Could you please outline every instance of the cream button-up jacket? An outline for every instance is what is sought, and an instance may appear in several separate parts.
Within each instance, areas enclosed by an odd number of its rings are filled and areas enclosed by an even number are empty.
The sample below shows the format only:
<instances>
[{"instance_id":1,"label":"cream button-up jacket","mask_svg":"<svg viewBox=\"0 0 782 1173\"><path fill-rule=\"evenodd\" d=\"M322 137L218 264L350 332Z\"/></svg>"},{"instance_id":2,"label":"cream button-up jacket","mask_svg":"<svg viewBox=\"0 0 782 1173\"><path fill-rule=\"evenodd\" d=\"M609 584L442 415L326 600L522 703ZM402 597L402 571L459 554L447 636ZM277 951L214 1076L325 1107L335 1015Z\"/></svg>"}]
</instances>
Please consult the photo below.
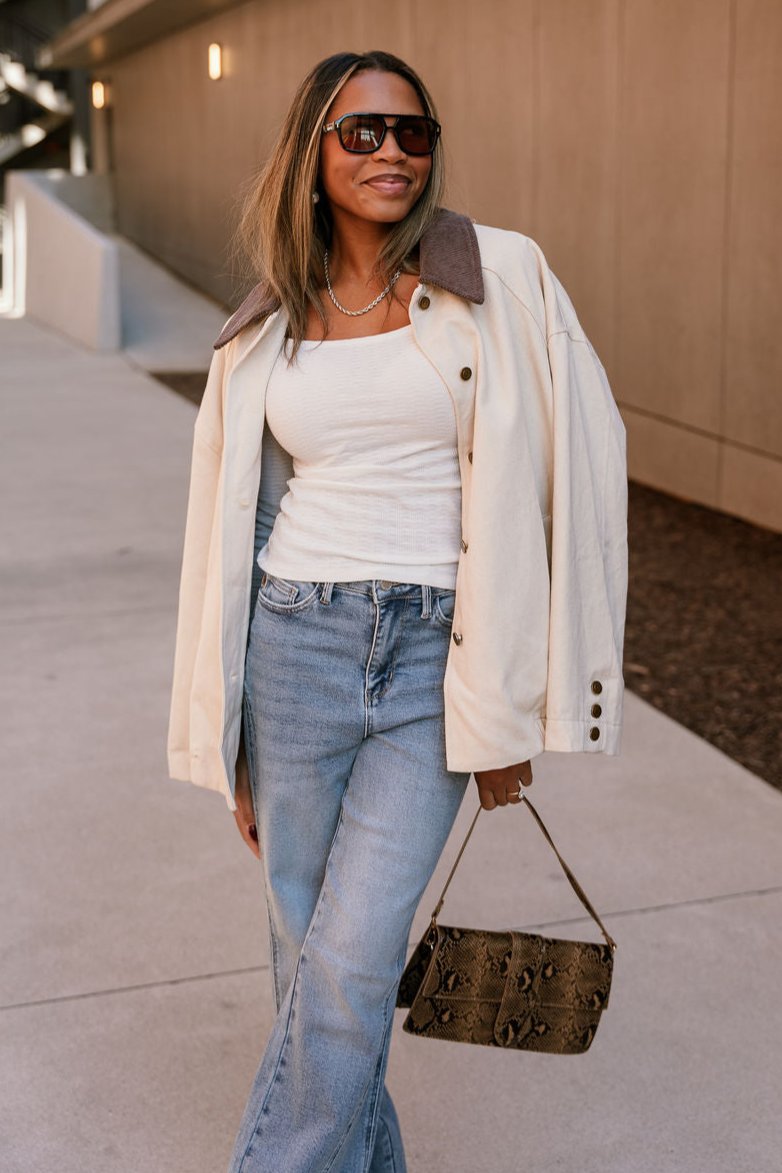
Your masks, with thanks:
<instances>
[{"instance_id":1,"label":"cream button-up jacket","mask_svg":"<svg viewBox=\"0 0 782 1173\"><path fill-rule=\"evenodd\" d=\"M468 772L512 765L547 751L619 753L624 689L622 662L627 584L627 491L625 430L603 367L578 320L571 301L534 240L519 233L478 225L444 208L420 241L420 279L408 308L414 339L440 376L455 413L462 487L462 525L452 637L443 681L447 767ZM235 766L240 736L266 386L285 337L286 316L258 284L227 323L217 340L202 403L196 419L182 568L168 743L169 775L222 792L234 811Z\"/></svg>"}]
</instances>

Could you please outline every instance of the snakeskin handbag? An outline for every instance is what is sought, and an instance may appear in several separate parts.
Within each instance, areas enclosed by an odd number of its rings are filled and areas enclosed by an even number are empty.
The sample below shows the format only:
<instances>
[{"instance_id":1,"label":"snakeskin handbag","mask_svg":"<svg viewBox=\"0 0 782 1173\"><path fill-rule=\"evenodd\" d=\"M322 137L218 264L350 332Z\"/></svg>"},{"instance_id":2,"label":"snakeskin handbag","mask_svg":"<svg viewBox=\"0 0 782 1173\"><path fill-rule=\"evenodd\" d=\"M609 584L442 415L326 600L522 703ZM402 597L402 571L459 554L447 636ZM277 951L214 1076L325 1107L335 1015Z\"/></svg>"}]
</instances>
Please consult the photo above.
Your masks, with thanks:
<instances>
[{"instance_id":1,"label":"snakeskin handbag","mask_svg":"<svg viewBox=\"0 0 782 1173\"><path fill-rule=\"evenodd\" d=\"M548 937L520 931L498 931L451 927L438 924L437 919L447 889L482 808L478 809L446 882L428 928L406 965L398 990L396 1007L410 1008L402 1029L411 1034L432 1038L549 1053L570 1054L585 1052L592 1042L603 1010L607 1007L616 945L555 845L533 805L521 795L555 853L578 898L602 930L606 944Z\"/></svg>"}]
</instances>

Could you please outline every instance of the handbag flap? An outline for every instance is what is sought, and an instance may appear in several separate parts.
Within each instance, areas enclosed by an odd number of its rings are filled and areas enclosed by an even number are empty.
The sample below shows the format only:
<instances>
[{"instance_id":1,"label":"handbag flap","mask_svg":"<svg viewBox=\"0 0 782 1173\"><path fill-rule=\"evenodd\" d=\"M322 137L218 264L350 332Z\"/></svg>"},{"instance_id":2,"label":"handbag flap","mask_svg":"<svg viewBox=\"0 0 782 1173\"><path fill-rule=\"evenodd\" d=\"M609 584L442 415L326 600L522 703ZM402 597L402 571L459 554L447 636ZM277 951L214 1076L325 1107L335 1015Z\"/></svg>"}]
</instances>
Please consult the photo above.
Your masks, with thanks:
<instances>
[{"instance_id":1,"label":"handbag flap","mask_svg":"<svg viewBox=\"0 0 782 1173\"><path fill-rule=\"evenodd\" d=\"M613 950L606 944L551 938L514 931L509 973L494 1029L495 1038L502 1044L510 1034L519 1034L535 1028L535 1021L547 1022L554 1016L567 1014L575 1016L582 1012L598 1013L607 1008L613 967Z\"/></svg>"},{"instance_id":2,"label":"handbag flap","mask_svg":"<svg viewBox=\"0 0 782 1173\"><path fill-rule=\"evenodd\" d=\"M501 1001L504 992L512 954L512 933L460 928L438 924L433 958L421 985L420 994L425 998Z\"/></svg>"}]
</instances>

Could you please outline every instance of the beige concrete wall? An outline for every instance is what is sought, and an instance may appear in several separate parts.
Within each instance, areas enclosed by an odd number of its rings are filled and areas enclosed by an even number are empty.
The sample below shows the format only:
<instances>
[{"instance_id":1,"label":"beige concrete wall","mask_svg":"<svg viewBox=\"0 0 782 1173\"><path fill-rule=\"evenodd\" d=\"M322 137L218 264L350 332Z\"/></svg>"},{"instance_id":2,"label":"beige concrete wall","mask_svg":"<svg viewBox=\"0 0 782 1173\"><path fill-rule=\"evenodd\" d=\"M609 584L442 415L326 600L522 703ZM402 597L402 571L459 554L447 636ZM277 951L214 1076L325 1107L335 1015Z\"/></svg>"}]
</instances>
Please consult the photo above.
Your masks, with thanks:
<instances>
[{"instance_id":1,"label":"beige concrete wall","mask_svg":"<svg viewBox=\"0 0 782 1173\"><path fill-rule=\"evenodd\" d=\"M627 426L630 475L645 483L782 531L782 334L776 326L782 309L782 224L778 213L782 167L782 6L775 0L446 0L378 2L374 0L255 0L185 30L112 65L114 149L121 230L232 308L242 292L228 270L226 244L235 221L239 192L267 151L298 80L316 60L338 49L388 48L420 68L439 104L451 170L448 204L485 222L522 231L540 242L603 360ZM225 77L215 84L206 77L206 47L212 39L224 45Z\"/></svg>"}]
</instances>

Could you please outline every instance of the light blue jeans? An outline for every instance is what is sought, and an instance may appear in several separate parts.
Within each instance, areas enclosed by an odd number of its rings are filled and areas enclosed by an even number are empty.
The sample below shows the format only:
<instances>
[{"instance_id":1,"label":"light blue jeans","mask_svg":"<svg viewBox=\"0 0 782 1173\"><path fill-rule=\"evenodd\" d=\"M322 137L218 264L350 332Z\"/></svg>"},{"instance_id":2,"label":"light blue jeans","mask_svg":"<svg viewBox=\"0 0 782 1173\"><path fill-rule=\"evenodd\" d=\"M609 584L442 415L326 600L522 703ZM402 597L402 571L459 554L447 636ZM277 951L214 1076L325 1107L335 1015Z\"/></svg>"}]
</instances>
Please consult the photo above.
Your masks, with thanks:
<instances>
[{"instance_id":1,"label":"light blue jeans","mask_svg":"<svg viewBox=\"0 0 782 1173\"><path fill-rule=\"evenodd\" d=\"M285 580L264 573L253 613L247 651L243 720L267 902L277 1016L251 1090L228 1173L406 1173L398 1116L384 1084L398 984L405 964L412 919L456 818L470 775L446 769L442 685L451 632L454 591L371 579L335 583Z\"/></svg>"}]
</instances>

